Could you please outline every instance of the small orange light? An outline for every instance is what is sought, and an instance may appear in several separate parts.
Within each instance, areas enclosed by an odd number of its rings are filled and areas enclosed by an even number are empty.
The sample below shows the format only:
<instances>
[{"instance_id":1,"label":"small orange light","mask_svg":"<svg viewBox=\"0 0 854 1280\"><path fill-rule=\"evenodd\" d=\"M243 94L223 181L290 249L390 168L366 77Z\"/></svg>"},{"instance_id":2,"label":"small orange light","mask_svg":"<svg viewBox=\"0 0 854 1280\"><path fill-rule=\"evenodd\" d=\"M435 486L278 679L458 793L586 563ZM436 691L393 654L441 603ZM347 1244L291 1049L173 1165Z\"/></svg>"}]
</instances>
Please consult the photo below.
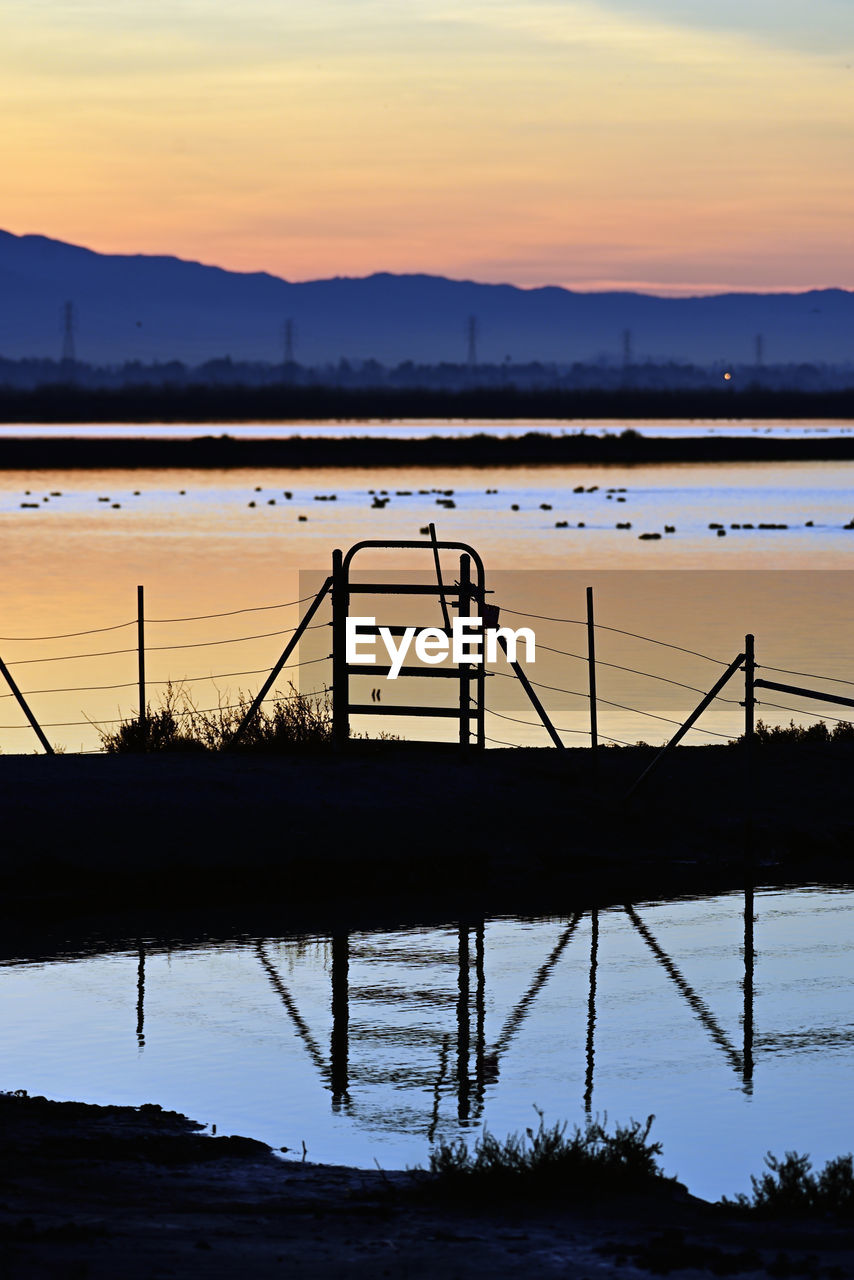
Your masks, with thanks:
<instances>
[{"instance_id":1,"label":"small orange light","mask_svg":"<svg viewBox=\"0 0 854 1280\"><path fill-rule=\"evenodd\" d=\"M732 379L732 375L731 372L725 372L723 376L724 376L724 379L728 381Z\"/></svg>"}]
</instances>

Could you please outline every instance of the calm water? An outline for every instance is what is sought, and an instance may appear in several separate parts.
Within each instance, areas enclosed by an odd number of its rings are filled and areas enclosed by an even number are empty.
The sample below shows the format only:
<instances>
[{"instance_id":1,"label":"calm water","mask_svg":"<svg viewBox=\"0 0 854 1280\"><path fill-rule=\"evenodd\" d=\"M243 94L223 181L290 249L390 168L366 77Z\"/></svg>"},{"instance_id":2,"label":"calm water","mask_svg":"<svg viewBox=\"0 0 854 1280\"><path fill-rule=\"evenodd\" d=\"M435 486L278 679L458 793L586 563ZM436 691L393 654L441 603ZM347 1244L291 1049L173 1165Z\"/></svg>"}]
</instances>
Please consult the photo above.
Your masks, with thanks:
<instances>
[{"instance_id":1,"label":"calm water","mask_svg":"<svg viewBox=\"0 0 854 1280\"><path fill-rule=\"evenodd\" d=\"M0 1087L94 1102L138 1104L155 1100L226 1132L242 1132L300 1154L304 1140L311 1160L390 1168L428 1161L431 1142L488 1128L498 1136L536 1123L535 1105L551 1120L582 1121L586 1111L620 1121L653 1113L666 1167L699 1195L714 1197L746 1188L768 1149L809 1151L817 1163L851 1148L850 1084L854 1062L851 939L854 922L854 891L808 888L757 892L752 904L741 893L537 920L506 919L350 935L252 938L193 948L136 943L123 952L32 963L23 958L0 967Z\"/></svg>"},{"instance_id":2,"label":"calm water","mask_svg":"<svg viewBox=\"0 0 854 1280\"><path fill-rule=\"evenodd\" d=\"M595 435L617 435L629 427L642 435L675 437L724 435L728 436L767 435L777 438L850 434L854 428L851 423L821 420L800 422L765 420L689 420L678 422L671 420L633 422L602 420L536 420L494 421L474 420L383 420L350 423L319 423L315 421L280 423L243 423L213 424L207 429L197 423L141 424L76 424L72 427L59 425L13 424L0 426L0 437L37 437L68 435L85 438L126 437L194 438L202 434L227 434L235 438L262 439L323 435L331 438L400 435L415 437L426 435L462 436L486 433L499 436L513 436L532 431L553 435L584 433Z\"/></svg>"}]
</instances>

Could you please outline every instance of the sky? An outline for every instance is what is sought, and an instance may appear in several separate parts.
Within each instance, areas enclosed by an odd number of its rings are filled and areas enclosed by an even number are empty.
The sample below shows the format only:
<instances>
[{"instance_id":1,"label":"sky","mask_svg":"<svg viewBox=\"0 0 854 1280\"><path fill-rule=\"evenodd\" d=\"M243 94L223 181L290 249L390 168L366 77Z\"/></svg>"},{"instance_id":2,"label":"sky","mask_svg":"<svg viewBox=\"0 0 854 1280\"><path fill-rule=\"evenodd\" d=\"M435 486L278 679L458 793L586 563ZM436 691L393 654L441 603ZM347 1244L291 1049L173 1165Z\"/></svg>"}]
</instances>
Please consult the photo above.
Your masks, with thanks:
<instances>
[{"instance_id":1,"label":"sky","mask_svg":"<svg viewBox=\"0 0 854 1280\"><path fill-rule=\"evenodd\" d=\"M3 0L0 45L0 225L17 234L36 232L105 252L173 254L242 271L265 270L292 280L387 271L429 273L526 286L556 284L584 290L629 288L664 294L854 286L854 2L847 0L326 0Z\"/></svg>"}]
</instances>

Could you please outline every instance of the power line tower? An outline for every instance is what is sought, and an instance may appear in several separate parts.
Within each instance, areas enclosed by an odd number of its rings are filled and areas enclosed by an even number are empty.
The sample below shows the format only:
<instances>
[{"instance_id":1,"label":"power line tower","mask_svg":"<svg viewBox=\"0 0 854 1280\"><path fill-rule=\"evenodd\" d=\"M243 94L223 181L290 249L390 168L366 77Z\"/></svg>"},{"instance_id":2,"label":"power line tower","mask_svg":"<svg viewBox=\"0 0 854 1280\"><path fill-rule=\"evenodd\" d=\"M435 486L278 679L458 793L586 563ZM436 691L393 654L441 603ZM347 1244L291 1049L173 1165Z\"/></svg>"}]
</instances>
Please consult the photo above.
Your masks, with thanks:
<instances>
[{"instance_id":1,"label":"power line tower","mask_svg":"<svg viewBox=\"0 0 854 1280\"><path fill-rule=\"evenodd\" d=\"M469 369L475 369L477 366L477 353L478 321L476 315L472 315L468 317L466 329L468 347L467 362Z\"/></svg>"},{"instance_id":2,"label":"power line tower","mask_svg":"<svg viewBox=\"0 0 854 1280\"><path fill-rule=\"evenodd\" d=\"M286 366L294 363L294 354L296 334L296 328L293 320L289 318L285 322L283 328L283 347L284 363Z\"/></svg>"},{"instance_id":3,"label":"power line tower","mask_svg":"<svg viewBox=\"0 0 854 1280\"><path fill-rule=\"evenodd\" d=\"M74 309L72 301L67 301L64 305L62 313L63 321L62 365L67 367L72 366L76 363L75 336L75 324Z\"/></svg>"},{"instance_id":4,"label":"power line tower","mask_svg":"<svg viewBox=\"0 0 854 1280\"><path fill-rule=\"evenodd\" d=\"M764 363L764 335L760 333L755 336L755 362L756 366L761 367Z\"/></svg>"}]
</instances>

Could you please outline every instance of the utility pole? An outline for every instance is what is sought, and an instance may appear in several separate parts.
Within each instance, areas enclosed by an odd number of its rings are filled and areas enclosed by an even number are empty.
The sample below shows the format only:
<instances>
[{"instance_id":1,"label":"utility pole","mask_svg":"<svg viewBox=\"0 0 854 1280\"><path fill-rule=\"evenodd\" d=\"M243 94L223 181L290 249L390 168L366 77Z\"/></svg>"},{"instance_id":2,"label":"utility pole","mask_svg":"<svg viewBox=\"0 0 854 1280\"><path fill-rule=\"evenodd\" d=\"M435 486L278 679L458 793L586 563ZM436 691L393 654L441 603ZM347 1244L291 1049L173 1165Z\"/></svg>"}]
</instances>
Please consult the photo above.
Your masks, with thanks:
<instances>
[{"instance_id":1,"label":"utility pole","mask_svg":"<svg viewBox=\"0 0 854 1280\"><path fill-rule=\"evenodd\" d=\"M63 308L63 332L62 355L62 365L66 368L73 367L76 362L75 339L75 324L74 309L72 301L67 301Z\"/></svg>"},{"instance_id":2,"label":"utility pole","mask_svg":"<svg viewBox=\"0 0 854 1280\"><path fill-rule=\"evenodd\" d=\"M756 366L761 367L764 362L764 337L761 333L756 335L755 340L755 362Z\"/></svg>"},{"instance_id":3,"label":"utility pole","mask_svg":"<svg viewBox=\"0 0 854 1280\"><path fill-rule=\"evenodd\" d=\"M468 350L467 361L469 369L474 370L477 366L477 353L478 321L476 315L469 315L467 323L467 328Z\"/></svg>"},{"instance_id":4,"label":"utility pole","mask_svg":"<svg viewBox=\"0 0 854 1280\"><path fill-rule=\"evenodd\" d=\"M288 366L294 363L294 352L296 331L294 321L290 318L285 321L283 328L283 344L284 364Z\"/></svg>"}]
</instances>

